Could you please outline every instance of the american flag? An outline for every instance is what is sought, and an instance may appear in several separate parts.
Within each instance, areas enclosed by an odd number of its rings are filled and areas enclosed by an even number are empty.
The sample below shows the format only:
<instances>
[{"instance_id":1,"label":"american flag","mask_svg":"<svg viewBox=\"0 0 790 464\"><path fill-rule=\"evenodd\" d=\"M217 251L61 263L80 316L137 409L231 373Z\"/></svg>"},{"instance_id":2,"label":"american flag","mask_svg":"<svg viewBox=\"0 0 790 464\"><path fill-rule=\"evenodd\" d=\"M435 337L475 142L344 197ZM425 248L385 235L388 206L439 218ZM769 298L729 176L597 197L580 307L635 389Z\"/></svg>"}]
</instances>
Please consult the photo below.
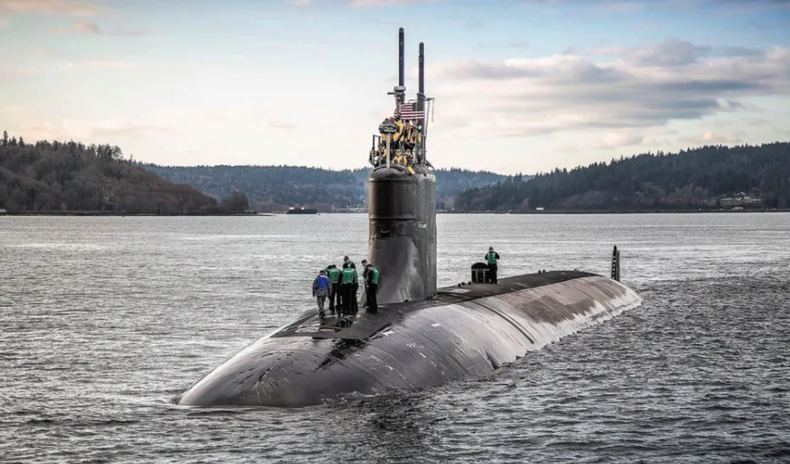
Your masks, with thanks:
<instances>
[{"instance_id":1,"label":"american flag","mask_svg":"<svg viewBox=\"0 0 790 464\"><path fill-rule=\"evenodd\" d=\"M412 101L412 102L403 103L401 106L401 120L424 120L424 110L419 110L419 102Z\"/></svg>"}]
</instances>

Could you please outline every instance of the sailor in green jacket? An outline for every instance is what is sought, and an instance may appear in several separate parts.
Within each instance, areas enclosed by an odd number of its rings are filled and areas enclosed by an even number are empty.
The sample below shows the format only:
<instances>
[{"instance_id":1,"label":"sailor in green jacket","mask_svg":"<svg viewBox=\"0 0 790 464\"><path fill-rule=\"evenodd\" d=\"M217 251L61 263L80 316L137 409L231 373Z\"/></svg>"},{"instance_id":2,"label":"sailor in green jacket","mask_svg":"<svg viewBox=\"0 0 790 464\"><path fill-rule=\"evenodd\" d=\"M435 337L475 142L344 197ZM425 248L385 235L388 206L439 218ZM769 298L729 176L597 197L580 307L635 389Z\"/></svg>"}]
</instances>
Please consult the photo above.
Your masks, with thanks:
<instances>
[{"instance_id":1,"label":"sailor in green jacket","mask_svg":"<svg viewBox=\"0 0 790 464\"><path fill-rule=\"evenodd\" d=\"M329 308L330 314L335 314L335 307L339 305L340 298L339 293L339 287L341 274L341 270L337 269L336 265L332 264L333 265L328 266L326 270L327 274L330 279Z\"/></svg>"},{"instance_id":2,"label":"sailor in green jacket","mask_svg":"<svg viewBox=\"0 0 790 464\"><path fill-rule=\"evenodd\" d=\"M367 311L373 313L377 312L377 299L376 297L379 279L379 271L370 263L366 265L365 276L365 283Z\"/></svg>"},{"instance_id":3,"label":"sailor in green jacket","mask_svg":"<svg viewBox=\"0 0 790 464\"><path fill-rule=\"evenodd\" d=\"M489 247L489 252L486 254L485 259L488 264L489 271L488 274L488 279L490 283L496 284L498 283L497 274L497 263L500 258L499 254L495 252L493 247Z\"/></svg>"},{"instance_id":4,"label":"sailor in green jacket","mask_svg":"<svg viewBox=\"0 0 790 464\"><path fill-rule=\"evenodd\" d=\"M340 315L349 315L353 314L353 305L352 301L356 300L356 295L354 295L354 286L357 282L357 273L355 268L351 267L347 267L342 270L339 293L340 291L340 302L338 310Z\"/></svg>"}]
</instances>

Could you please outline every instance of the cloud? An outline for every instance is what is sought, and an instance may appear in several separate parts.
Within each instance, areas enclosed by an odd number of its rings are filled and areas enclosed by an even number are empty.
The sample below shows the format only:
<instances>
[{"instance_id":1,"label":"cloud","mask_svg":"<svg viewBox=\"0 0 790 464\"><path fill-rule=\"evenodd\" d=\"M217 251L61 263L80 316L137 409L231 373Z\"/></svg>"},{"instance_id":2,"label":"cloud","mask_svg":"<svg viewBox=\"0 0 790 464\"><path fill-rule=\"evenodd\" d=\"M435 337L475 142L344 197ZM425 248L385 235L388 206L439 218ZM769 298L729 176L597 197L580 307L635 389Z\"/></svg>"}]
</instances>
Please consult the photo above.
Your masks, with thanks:
<instances>
[{"instance_id":1,"label":"cloud","mask_svg":"<svg viewBox=\"0 0 790 464\"><path fill-rule=\"evenodd\" d=\"M536 135L568 130L597 129L611 130L661 127L671 120L692 120L715 114L745 110L742 98L763 95L790 95L790 48L776 47L757 56L698 57L696 51L704 47L683 45L684 52L674 58L661 57L661 47L646 47L640 54L635 48L628 51L629 57L601 60L575 55L555 55L550 57L483 62L464 60L438 62L426 70L437 103L436 113L460 115L475 132L491 135ZM613 136L600 142L601 146L633 140Z\"/></svg>"},{"instance_id":2,"label":"cloud","mask_svg":"<svg viewBox=\"0 0 790 464\"><path fill-rule=\"evenodd\" d=\"M10 23L8 19L2 18L0 18L0 28L9 26Z\"/></svg>"},{"instance_id":3,"label":"cloud","mask_svg":"<svg viewBox=\"0 0 790 464\"><path fill-rule=\"evenodd\" d=\"M6 106L0 107L0 113L11 115L16 115L20 114L25 111L25 108L21 106L17 105L8 105L10 106Z\"/></svg>"},{"instance_id":4,"label":"cloud","mask_svg":"<svg viewBox=\"0 0 790 464\"><path fill-rule=\"evenodd\" d=\"M411 5L425 3L436 3L441 0L351 0L347 5L351 7L370 7L393 6L398 6Z\"/></svg>"},{"instance_id":5,"label":"cloud","mask_svg":"<svg viewBox=\"0 0 790 464\"><path fill-rule=\"evenodd\" d=\"M655 46L640 48L632 48L624 51L624 55L627 60L639 66L657 66L661 67L674 66L682 66L696 63L700 57L704 56L710 51L710 47L698 46L688 41L673 38Z\"/></svg>"},{"instance_id":6,"label":"cloud","mask_svg":"<svg viewBox=\"0 0 790 464\"><path fill-rule=\"evenodd\" d=\"M625 133L609 132L592 146L596 149L604 149L619 148L629 146L637 145L642 143L644 139L643 135L632 133Z\"/></svg>"},{"instance_id":7,"label":"cloud","mask_svg":"<svg viewBox=\"0 0 790 464\"><path fill-rule=\"evenodd\" d=\"M691 136L681 137L679 140L686 143L693 144L706 144L723 145L740 143L741 139L737 135L731 134L723 134L725 135L717 134L709 131L699 136Z\"/></svg>"},{"instance_id":8,"label":"cloud","mask_svg":"<svg viewBox=\"0 0 790 464\"><path fill-rule=\"evenodd\" d=\"M79 32L86 32L98 34L102 33L97 23L93 22L85 21L78 21L75 26L75 29Z\"/></svg>"},{"instance_id":9,"label":"cloud","mask_svg":"<svg viewBox=\"0 0 790 464\"><path fill-rule=\"evenodd\" d=\"M175 132L167 127L134 121L111 119L95 121L80 119L67 119L54 123L49 122L40 124L22 125L19 131L32 139L81 139L85 140L96 137L167 134Z\"/></svg>"},{"instance_id":10,"label":"cloud","mask_svg":"<svg viewBox=\"0 0 790 464\"><path fill-rule=\"evenodd\" d=\"M62 61L55 67L49 70L52 71L63 71L72 69L88 67L86 68L112 69L134 69L138 67L138 65L134 63L120 61L106 60L87 60L83 61Z\"/></svg>"},{"instance_id":11,"label":"cloud","mask_svg":"<svg viewBox=\"0 0 790 464\"><path fill-rule=\"evenodd\" d=\"M0 10L3 10L16 13L26 13L46 15L55 15L76 16L80 17L89 16L95 16L104 10L94 1L72 0L0 0Z\"/></svg>"},{"instance_id":12,"label":"cloud","mask_svg":"<svg viewBox=\"0 0 790 464\"><path fill-rule=\"evenodd\" d=\"M0 84L4 84L9 85L17 83L33 75L38 71L34 68L14 65L10 65L6 62L0 62Z\"/></svg>"},{"instance_id":13,"label":"cloud","mask_svg":"<svg viewBox=\"0 0 790 464\"><path fill-rule=\"evenodd\" d=\"M711 53L711 47L699 46L688 41L675 38L671 38L663 42L652 46L632 48L614 47L602 47L589 51L593 55L602 55L619 56L624 60L632 64L645 67L657 67L682 66L697 63L699 59ZM737 47L730 47L731 51L742 53L744 49Z\"/></svg>"},{"instance_id":14,"label":"cloud","mask_svg":"<svg viewBox=\"0 0 790 464\"><path fill-rule=\"evenodd\" d=\"M61 27L53 29L57 32L69 34L71 33L78 34L103 35L108 36L139 37L145 35L146 32L142 30L127 29L121 28L106 31L100 27L98 23L90 21L78 21L71 27Z\"/></svg>"},{"instance_id":15,"label":"cloud","mask_svg":"<svg viewBox=\"0 0 790 464\"><path fill-rule=\"evenodd\" d=\"M117 69L133 69L138 67L137 64L126 62L106 60L89 60L84 62L84 65L90 67L94 68Z\"/></svg>"}]
</instances>

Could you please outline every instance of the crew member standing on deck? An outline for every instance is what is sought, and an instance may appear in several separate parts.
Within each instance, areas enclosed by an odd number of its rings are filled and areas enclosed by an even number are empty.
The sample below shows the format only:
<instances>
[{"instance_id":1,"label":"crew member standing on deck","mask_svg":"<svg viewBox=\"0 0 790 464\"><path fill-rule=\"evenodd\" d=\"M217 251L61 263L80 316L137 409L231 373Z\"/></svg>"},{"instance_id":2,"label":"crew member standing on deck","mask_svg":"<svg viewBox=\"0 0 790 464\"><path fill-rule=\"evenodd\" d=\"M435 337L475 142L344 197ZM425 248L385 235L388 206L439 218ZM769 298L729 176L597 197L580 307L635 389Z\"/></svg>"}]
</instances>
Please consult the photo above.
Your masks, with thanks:
<instances>
[{"instance_id":1,"label":"crew member standing on deck","mask_svg":"<svg viewBox=\"0 0 790 464\"><path fill-rule=\"evenodd\" d=\"M368 270L368 261L365 259L364 258L361 262L363 270L363 272L362 276L363 282L366 282L366 278Z\"/></svg>"},{"instance_id":2,"label":"crew member standing on deck","mask_svg":"<svg viewBox=\"0 0 790 464\"><path fill-rule=\"evenodd\" d=\"M379 278L379 271L371 264L367 264L365 272L365 283L367 311L373 313L377 312L377 296L376 298Z\"/></svg>"},{"instance_id":3,"label":"crew member standing on deck","mask_svg":"<svg viewBox=\"0 0 790 464\"><path fill-rule=\"evenodd\" d=\"M328 296L330 288L330 280L325 270L321 270L313 283L312 290L312 294L316 299L319 313L319 317L323 319L325 317L324 304L327 296Z\"/></svg>"},{"instance_id":4,"label":"crew member standing on deck","mask_svg":"<svg viewBox=\"0 0 790 464\"><path fill-rule=\"evenodd\" d=\"M342 270L340 286L340 304L338 309L339 315L351 315L353 310L352 302L354 298L353 292L354 284L356 280L356 270L351 267L346 267Z\"/></svg>"},{"instance_id":5,"label":"crew member standing on deck","mask_svg":"<svg viewBox=\"0 0 790 464\"><path fill-rule=\"evenodd\" d=\"M341 270L337 269L336 265L333 264L327 267L326 272L330 280L329 307L330 314L334 314L336 306L339 306L340 297L339 292L340 279L341 275Z\"/></svg>"},{"instance_id":6,"label":"crew member standing on deck","mask_svg":"<svg viewBox=\"0 0 790 464\"><path fill-rule=\"evenodd\" d=\"M500 258L499 253L495 252L493 247L489 247L489 252L486 254L485 259L488 265L489 272L488 273L488 281L491 283L496 284L498 283L497 274L497 263Z\"/></svg>"},{"instance_id":7,"label":"crew member standing on deck","mask_svg":"<svg viewBox=\"0 0 790 464\"><path fill-rule=\"evenodd\" d=\"M366 286L367 279L368 265L368 261L364 258L361 262L362 267L363 271L361 276L363 283L365 289L367 289L367 284ZM363 302L363 307L367 307L367 296L366 299L364 303Z\"/></svg>"},{"instance_id":8,"label":"crew member standing on deck","mask_svg":"<svg viewBox=\"0 0 790 464\"><path fill-rule=\"evenodd\" d=\"M359 286L358 281L358 274L355 265L352 261L349 268L353 270L352 298L351 303L352 314L358 314L358 290Z\"/></svg>"}]
</instances>

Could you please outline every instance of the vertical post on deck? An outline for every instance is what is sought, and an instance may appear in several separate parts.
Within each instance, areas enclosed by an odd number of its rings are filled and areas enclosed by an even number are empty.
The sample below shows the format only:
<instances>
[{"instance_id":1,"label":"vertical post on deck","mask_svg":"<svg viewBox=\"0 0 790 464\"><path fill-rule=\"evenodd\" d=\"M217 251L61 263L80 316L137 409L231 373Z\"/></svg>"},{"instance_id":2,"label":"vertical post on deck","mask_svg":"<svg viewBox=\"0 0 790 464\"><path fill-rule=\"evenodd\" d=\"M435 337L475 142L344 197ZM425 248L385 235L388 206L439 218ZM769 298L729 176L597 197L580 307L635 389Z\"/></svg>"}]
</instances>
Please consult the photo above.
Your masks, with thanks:
<instances>
[{"instance_id":1,"label":"vertical post on deck","mask_svg":"<svg viewBox=\"0 0 790 464\"><path fill-rule=\"evenodd\" d=\"M611 278L619 282L620 280L620 253L616 246L614 246L612 257L611 268Z\"/></svg>"},{"instance_id":2,"label":"vertical post on deck","mask_svg":"<svg viewBox=\"0 0 790 464\"><path fill-rule=\"evenodd\" d=\"M387 134L386 149L386 167L390 169L390 159L391 155L390 151L391 145L390 138L391 140L391 134Z\"/></svg>"}]
</instances>

